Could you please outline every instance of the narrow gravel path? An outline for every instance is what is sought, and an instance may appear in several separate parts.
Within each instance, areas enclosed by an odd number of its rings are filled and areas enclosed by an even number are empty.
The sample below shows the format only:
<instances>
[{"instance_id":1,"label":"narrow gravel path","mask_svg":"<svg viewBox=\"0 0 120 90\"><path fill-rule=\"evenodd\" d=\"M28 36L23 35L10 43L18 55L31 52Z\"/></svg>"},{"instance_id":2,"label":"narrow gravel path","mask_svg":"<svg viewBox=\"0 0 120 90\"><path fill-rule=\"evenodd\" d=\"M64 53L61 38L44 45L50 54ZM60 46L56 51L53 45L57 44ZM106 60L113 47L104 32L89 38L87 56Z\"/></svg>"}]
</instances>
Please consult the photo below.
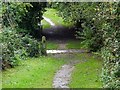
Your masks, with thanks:
<instances>
[{"instance_id":1,"label":"narrow gravel path","mask_svg":"<svg viewBox=\"0 0 120 90\"><path fill-rule=\"evenodd\" d=\"M53 88L69 88L68 84L70 83L72 71L74 70L76 64L80 62L81 61L77 59L75 55L76 54L55 54L54 56L57 58L62 58L66 60L67 62L67 63L63 65L60 69L60 70L57 71L54 77L53 82Z\"/></svg>"},{"instance_id":2,"label":"narrow gravel path","mask_svg":"<svg viewBox=\"0 0 120 90\"><path fill-rule=\"evenodd\" d=\"M53 87L56 88L69 88L68 85L70 80L71 74L74 68L74 66L67 64L69 65L66 64L62 66L62 67L56 74L53 81Z\"/></svg>"},{"instance_id":3,"label":"narrow gravel path","mask_svg":"<svg viewBox=\"0 0 120 90\"><path fill-rule=\"evenodd\" d=\"M68 84L70 83L72 71L73 71L75 67L73 66L80 62L80 60L77 60L75 54L76 53L81 53L86 51L82 50L76 50L74 49L70 50L66 50L66 47L67 43L64 36L68 36L67 39L69 36L69 40L71 36L72 38L73 32L70 33L70 30L72 31L74 30L72 29L70 29L71 30L65 28L64 27L56 26L50 19L43 16L43 18L53 27L43 30L43 35L44 33L47 37L48 36L55 38L52 40L56 40L58 38L57 36L61 37L60 38L64 37L64 39L63 40L59 40L58 44L59 44L58 50L47 50L48 55L49 54L51 54L56 58L61 58L59 59L63 58L66 62L66 64L61 67L61 69L56 72L53 80L53 88L69 88Z\"/></svg>"},{"instance_id":4,"label":"narrow gravel path","mask_svg":"<svg viewBox=\"0 0 120 90\"><path fill-rule=\"evenodd\" d=\"M67 44L65 43L60 43L58 49L64 50L65 49Z\"/></svg>"}]
</instances>

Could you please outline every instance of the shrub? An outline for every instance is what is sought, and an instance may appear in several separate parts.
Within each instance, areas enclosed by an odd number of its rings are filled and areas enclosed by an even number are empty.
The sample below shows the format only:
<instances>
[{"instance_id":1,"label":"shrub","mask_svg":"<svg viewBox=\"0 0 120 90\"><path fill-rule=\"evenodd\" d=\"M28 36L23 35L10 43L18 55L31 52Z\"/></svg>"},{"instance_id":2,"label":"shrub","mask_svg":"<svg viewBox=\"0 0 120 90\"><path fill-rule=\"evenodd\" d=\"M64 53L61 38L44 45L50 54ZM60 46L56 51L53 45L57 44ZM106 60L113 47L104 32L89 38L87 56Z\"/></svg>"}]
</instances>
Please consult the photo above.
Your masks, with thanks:
<instances>
[{"instance_id":1,"label":"shrub","mask_svg":"<svg viewBox=\"0 0 120 90\"><path fill-rule=\"evenodd\" d=\"M40 45L40 41L35 40L34 38L29 35L25 35L22 33L17 33L16 29L17 30L18 29L5 28L2 33L1 39L0 37L2 44L1 42L2 52L2 68L4 69L8 67L13 67L19 64L20 59L25 59L27 57L37 57L41 55Z\"/></svg>"},{"instance_id":2,"label":"shrub","mask_svg":"<svg viewBox=\"0 0 120 90\"><path fill-rule=\"evenodd\" d=\"M28 56L32 57L36 57L40 56L40 42L39 42L36 40L32 38L31 39L29 35L26 35L26 36L22 38L22 42L24 47L25 47L27 55Z\"/></svg>"},{"instance_id":3,"label":"shrub","mask_svg":"<svg viewBox=\"0 0 120 90\"><path fill-rule=\"evenodd\" d=\"M4 69L8 67L13 67L17 65L18 65L19 60L18 55L16 52L16 50L19 50L20 49L19 45L20 39L21 36L14 33L16 32L14 31L9 30L9 28L5 28L2 34L1 43L2 41L1 45L2 49L2 68Z\"/></svg>"},{"instance_id":4,"label":"shrub","mask_svg":"<svg viewBox=\"0 0 120 90\"><path fill-rule=\"evenodd\" d=\"M104 59L104 62L103 75L102 74L103 78L102 76L104 83L104 87L107 88L120 88L120 33L119 29L117 29L113 26L115 26L115 24L111 25L113 24L106 24L106 30L104 27L104 32L105 32L103 36L104 36L105 40L104 43L105 45L103 49L102 50L102 55ZM116 22L116 20L111 21L114 22Z\"/></svg>"}]
</instances>

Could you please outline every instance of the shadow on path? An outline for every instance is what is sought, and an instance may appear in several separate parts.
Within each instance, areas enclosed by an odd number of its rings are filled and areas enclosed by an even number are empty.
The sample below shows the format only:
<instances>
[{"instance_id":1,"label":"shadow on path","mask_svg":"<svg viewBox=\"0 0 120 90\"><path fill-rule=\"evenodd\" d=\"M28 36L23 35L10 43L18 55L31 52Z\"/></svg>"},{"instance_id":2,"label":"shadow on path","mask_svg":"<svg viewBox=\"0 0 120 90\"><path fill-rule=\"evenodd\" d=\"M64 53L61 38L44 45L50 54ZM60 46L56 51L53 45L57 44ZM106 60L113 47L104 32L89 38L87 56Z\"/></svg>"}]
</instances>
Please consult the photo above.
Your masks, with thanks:
<instances>
[{"instance_id":1,"label":"shadow on path","mask_svg":"<svg viewBox=\"0 0 120 90\"><path fill-rule=\"evenodd\" d=\"M45 36L46 36L47 40L63 40L63 41L71 39L75 39L75 30L76 29L67 27L59 26L53 26L55 27L48 28L43 30L42 34Z\"/></svg>"}]
</instances>

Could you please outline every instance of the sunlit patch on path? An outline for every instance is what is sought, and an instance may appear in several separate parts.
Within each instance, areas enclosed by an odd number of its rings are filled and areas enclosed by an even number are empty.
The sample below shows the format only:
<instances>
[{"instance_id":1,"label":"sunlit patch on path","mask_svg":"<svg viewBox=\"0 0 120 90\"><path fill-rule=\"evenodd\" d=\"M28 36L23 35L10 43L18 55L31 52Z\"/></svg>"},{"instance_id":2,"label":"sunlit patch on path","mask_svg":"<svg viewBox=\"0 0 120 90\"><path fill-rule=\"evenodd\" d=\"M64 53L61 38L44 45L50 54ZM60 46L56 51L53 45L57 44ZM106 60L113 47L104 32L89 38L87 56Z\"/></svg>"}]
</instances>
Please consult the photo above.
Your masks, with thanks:
<instances>
[{"instance_id":1,"label":"sunlit patch on path","mask_svg":"<svg viewBox=\"0 0 120 90\"><path fill-rule=\"evenodd\" d=\"M68 53L83 53L88 51L86 50L81 50L73 49L69 49L67 50L47 50L47 53L50 54L55 54Z\"/></svg>"},{"instance_id":2,"label":"sunlit patch on path","mask_svg":"<svg viewBox=\"0 0 120 90\"><path fill-rule=\"evenodd\" d=\"M43 15L44 20L48 22L51 26L55 26L55 23L54 23L48 18L44 16Z\"/></svg>"}]
</instances>

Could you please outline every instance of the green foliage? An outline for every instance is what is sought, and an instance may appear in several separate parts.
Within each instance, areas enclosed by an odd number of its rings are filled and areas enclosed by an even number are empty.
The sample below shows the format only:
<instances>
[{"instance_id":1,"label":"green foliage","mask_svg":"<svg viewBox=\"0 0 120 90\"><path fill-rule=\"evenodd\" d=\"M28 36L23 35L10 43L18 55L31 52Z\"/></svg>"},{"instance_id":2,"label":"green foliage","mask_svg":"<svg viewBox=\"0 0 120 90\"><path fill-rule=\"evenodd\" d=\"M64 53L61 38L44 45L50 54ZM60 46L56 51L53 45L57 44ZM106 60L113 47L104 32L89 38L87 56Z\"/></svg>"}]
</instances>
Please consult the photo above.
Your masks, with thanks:
<instances>
[{"instance_id":1,"label":"green foliage","mask_svg":"<svg viewBox=\"0 0 120 90\"><path fill-rule=\"evenodd\" d=\"M5 28L2 33L1 41L2 43L1 42L2 48L2 59L3 63L2 65L4 66L2 66L4 70L6 67L12 67L18 65L18 62L21 60L19 59L24 59L29 56L30 57L37 57L41 55L40 48L40 42L39 42L33 38L28 35L23 36L25 35L18 33L17 34L17 29Z\"/></svg>"},{"instance_id":2,"label":"green foliage","mask_svg":"<svg viewBox=\"0 0 120 90\"><path fill-rule=\"evenodd\" d=\"M9 26L13 27L18 26L16 25L23 20L20 19L23 19L21 18L25 16L25 13L29 12L28 11L26 7L30 7L29 8L33 6L29 3L13 3L5 2L7 3L2 3L2 12L3 16L2 14L3 18L3 23L5 26Z\"/></svg>"},{"instance_id":3,"label":"green foliage","mask_svg":"<svg viewBox=\"0 0 120 90\"><path fill-rule=\"evenodd\" d=\"M111 14L113 15L109 15L109 19L108 19L109 21L103 25L103 31L104 29L103 33L104 32L103 36L105 39L104 43L105 45L103 49L102 50L102 55L105 60L104 63L105 61L103 72L103 78L105 86L105 87L116 88L120 88L120 78L119 80L120 76L120 26L119 22L120 24L120 19L119 14L120 16L120 11L119 6L120 8L120 3L116 4L115 4L113 8L112 6L111 12L115 11L113 12L116 12Z\"/></svg>"},{"instance_id":4,"label":"green foliage","mask_svg":"<svg viewBox=\"0 0 120 90\"><path fill-rule=\"evenodd\" d=\"M105 60L104 63L104 67L102 73L102 78L104 83L104 87L107 88L120 88L120 79L119 81L120 73L120 58L113 56L113 54L107 49L103 49L103 50L102 54Z\"/></svg>"},{"instance_id":5,"label":"green foliage","mask_svg":"<svg viewBox=\"0 0 120 90\"><path fill-rule=\"evenodd\" d=\"M23 37L22 40L22 46L24 46L26 53L27 56L32 57L36 57L40 56L40 43L39 45L40 42L34 39L28 35L27 35Z\"/></svg>"},{"instance_id":6,"label":"green foliage","mask_svg":"<svg viewBox=\"0 0 120 90\"><path fill-rule=\"evenodd\" d=\"M90 51L95 51L93 52L100 50L101 48L102 46L103 48L103 41L102 34L99 30L98 32L97 29L92 25L90 24L92 23L82 23L82 25L81 25L83 29L82 33L81 31L77 31L77 37L78 37L83 40L82 41L81 43L85 45Z\"/></svg>"},{"instance_id":7,"label":"green foliage","mask_svg":"<svg viewBox=\"0 0 120 90\"><path fill-rule=\"evenodd\" d=\"M46 3L36 2L27 3L21 2L17 3L13 2L6 2L2 4L2 13L3 21L3 25L12 27L13 28L17 27L27 30L28 33L34 33L34 29L40 28L38 26L38 23L40 23L42 19L43 12L45 11L44 8L46 7Z\"/></svg>"},{"instance_id":8,"label":"green foliage","mask_svg":"<svg viewBox=\"0 0 120 90\"><path fill-rule=\"evenodd\" d=\"M40 48L40 42L39 42L29 35L31 35L35 37L39 32L39 39L41 39L40 36L42 30L40 29L43 29L38 26L38 23L40 23L42 19L42 15L45 10L43 9L46 7L46 3L36 2L27 3L21 2L15 3L17 2L3 2L2 5L2 11L3 25L5 28L4 30L3 30L1 39L2 51L3 69L8 66L12 67L19 64L18 63L19 59L23 59L28 56L31 57L37 57L41 55ZM7 28L5 27L10 27L12 28Z\"/></svg>"},{"instance_id":9,"label":"green foliage","mask_svg":"<svg viewBox=\"0 0 120 90\"><path fill-rule=\"evenodd\" d=\"M104 59L103 77L104 84L106 88L120 88L120 74L119 76L120 72L120 23L119 25L120 21L120 16L119 18L120 12L120 3L112 3L108 6L110 6L108 10L111 11L107 14L106 18L107 22L104 23L102 28L104 33L103 36L103 37L105 40L104 39L104 44L105 44L102 50L102 55Z\"/></svg>"},{"instance_id":10,"label":"green foliage","mask_svg":"<svg viewBox=\"0 0 120 90\"><path fill-rule=\"evenodd\" d=\"M102 34L100 27L101 27L100 24L102 21L99 22L97 18L98 18L96 13L98 13L97 8L97 6L98 8L100 4L98 3L90 3L92 2L86 3L80 3L74 2L76 3L62 3L58 4L57 10L58 8L59 12L59 15L63 17L65 21L69 22L73 22L74 23L76 30L77 28L77 32L76 34L77 38L79 38L83 40L83 44L84 42L88 48L92 51L96 51L100 50L103 45Z\"/></svg>"},{"instance_id":11,"label":"green foliage","mask_svg":"<svg viewBox=\"0 0 120 90\"><path fill-rule=\"evenodd\" d=\"M3 60L2 68L5 69L7 67L12 67L18 65L18 59L19 61L18 57L18 53L15 51L17 50L21 49L20 48L19 44L21 36L15 33L15 31L11 32L13 31L10 31L7 27L3 32L1 38L1 43L2 47L1 45L2 49L2 62Z\"/></svg>"},{"instance_id":12,"label":"green foliage","mask_svg":"<svg viewBox=\"0 0 120 90\"><path fill-rule=\"evenodd\" d=\"M44 2L31 2L30 4L33 6L27 9L28 11L29 12L25 14L25 17L22 17L22 20L19 24L20 27L23 28L30 30L33 30L39 28L38 25L38 23L41 23L43 12L46 10L44 9L46 6L46 2L42 3Z\"/></svg>"}]
</instances>

